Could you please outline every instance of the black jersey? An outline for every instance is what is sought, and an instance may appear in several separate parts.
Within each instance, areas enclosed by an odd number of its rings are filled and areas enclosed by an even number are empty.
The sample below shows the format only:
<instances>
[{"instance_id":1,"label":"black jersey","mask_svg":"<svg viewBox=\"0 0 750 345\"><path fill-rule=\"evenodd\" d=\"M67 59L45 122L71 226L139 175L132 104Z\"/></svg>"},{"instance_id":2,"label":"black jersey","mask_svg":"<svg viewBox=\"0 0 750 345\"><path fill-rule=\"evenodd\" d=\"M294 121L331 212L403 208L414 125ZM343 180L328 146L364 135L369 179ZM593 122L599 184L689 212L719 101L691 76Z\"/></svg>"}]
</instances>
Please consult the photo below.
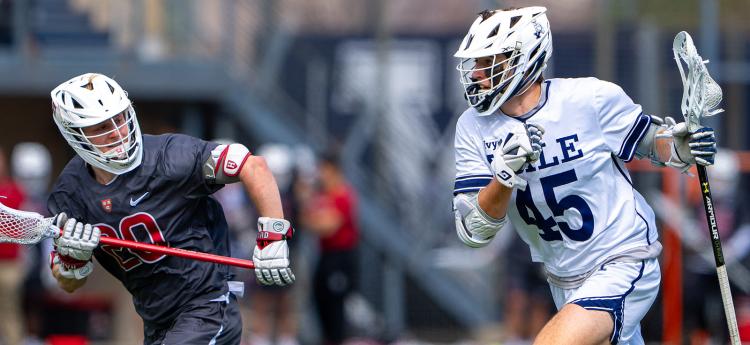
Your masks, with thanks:
<instances>
[{"instance_id":1,"label":"black jersey","mask_svg":"<svg viewBox=\"0 0 750 345\"><path fill-rule=\"evenodd\" d=\"M132 171L118 176L108 185L99 184L91 174L85 162L78 155L69 162L59 177L48 201L49 211L53 214L65 212L72 217L99 227L102 235L135 241L229 256L228 229L220 204L210 195L223 186L206 183L201 169L217 144L180 134L143 135L143 157L141 165ZM99 264L121 281L132 295L136 310L146 323L160 325L170 322L188 301L205 298L210 299L226 294L229 270L226 266L187 259L102 245L93 252Z\"/></svg>"}]
</instances>

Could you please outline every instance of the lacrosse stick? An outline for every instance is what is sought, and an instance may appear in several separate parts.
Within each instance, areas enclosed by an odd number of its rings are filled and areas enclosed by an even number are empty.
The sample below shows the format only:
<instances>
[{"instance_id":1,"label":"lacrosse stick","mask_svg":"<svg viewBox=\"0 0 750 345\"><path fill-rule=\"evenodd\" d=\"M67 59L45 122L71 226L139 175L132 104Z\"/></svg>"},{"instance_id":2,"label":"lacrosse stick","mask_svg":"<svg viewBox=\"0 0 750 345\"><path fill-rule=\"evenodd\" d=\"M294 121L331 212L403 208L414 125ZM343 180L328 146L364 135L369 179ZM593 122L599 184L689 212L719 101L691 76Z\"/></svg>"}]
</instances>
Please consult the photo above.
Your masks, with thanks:
<instances>
[{"instance_id":1,"label":"lacrosse stick","mask_svg":"<svg viewBox=\"0 0 750 345\"><path fill-rule=\"evenodd\" d=\"M705 65L708 61L704 61L697 52L690 35L683 31L676 35L673 44L673 52L683 83L684 88L681 105L681 110L687 124L688 131L692 133L701 128L701 121L703 117L709 117L721 113L724 109L716 109L722 99L722 91L720 87L710 76ZM741 343L723 253L705 165L696 164L706 216L710 234L723 305L729 329L731 344L737 345ZM683 68L683 62L687 67L687 73Z\"/></svg>"},{"instance_id":2,"label":"lacrosse stick","mask_svg":"<svg viewBox=\"0 0 750 345\"><path fill-rule=\"evenodd\" d=\"M35 244L46 238L58 238L61 234L61 230L53 224L53 218L46 218L37 213L15 210L0 204L0 242L6 242L22 244ZM100 236L100 244L126 248L134 250L168 255L233 266L250 269L255 269L252 261L181 249L118 239L105 236Z\"/></svg>"}]
</instances>

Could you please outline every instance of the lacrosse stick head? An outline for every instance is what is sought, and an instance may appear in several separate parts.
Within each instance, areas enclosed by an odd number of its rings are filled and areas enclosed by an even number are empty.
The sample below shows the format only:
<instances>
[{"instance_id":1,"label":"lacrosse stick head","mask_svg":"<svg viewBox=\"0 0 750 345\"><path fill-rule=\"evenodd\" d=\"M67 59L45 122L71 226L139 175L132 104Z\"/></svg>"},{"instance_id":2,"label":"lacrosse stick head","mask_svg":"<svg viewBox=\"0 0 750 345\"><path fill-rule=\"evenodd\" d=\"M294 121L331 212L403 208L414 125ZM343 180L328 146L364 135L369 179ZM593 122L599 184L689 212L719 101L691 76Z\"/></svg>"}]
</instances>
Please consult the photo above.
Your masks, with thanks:
<instances>
[{"instance_id":1,"label":"lacrosse stick head","mask_svg":"<svg viewBox=\"0 0 750 345\"><path fill-rule=\"evenodd\" d=\"M704 117L710 117L722 112L724 109L717 109L722 99L722 91L720 87L713 79L708 72L706 65L708 61L704 61L698 53L691 37L687 32L683 31L676 35L673 44L673 52L683 83L683 94L681 106L681 110L687 124L689 132L693 132L701 127L701 119Z\"/></svg>"},{"instance_id":2,"label":"lacrosse stick head","mask_svg":"<svg viewBox=\"0 0 750 345\"><path fill-rule=\"evenodd\" d=\"M8 207L0 203L0 243L36 244L44 238L51 237L55 237L59 231L53 224L52 218L46 218L37 213L15 210Z\"/></svg>"}]
</instances>

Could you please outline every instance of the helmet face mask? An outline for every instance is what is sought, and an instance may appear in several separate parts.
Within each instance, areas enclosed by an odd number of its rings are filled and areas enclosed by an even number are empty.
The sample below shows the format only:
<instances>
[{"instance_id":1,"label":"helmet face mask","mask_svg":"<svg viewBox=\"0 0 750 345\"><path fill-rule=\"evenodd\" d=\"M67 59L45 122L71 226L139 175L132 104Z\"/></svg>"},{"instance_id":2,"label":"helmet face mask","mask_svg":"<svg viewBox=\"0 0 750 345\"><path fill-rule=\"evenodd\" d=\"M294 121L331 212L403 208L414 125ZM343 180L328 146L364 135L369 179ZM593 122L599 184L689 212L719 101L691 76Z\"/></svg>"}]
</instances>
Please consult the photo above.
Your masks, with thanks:
<instances>
[{"instance_id":1,"label":"helmet face mask","mask_svg":"<svg viewBox=\"0 0 750 345\"><path fill-rule=\"evenodd\" d=\"M73 78L53 90L51 94L53 102L53 117L62 135L79 156L92 166L117 175L131 171L140 165L142 158L142 138L135 112L125 92L114 80L99 74L87 74Z\"/></svg>"},{"instance_id":2,"label":"helmet face mask","mask_svg":"<svg viewBox=\"0 0 750 345\"><path fill-rule=\"evenodd\" d=\"M128 152L128 144L136 139L130 133L134 134L133 126L135 118L130 116L131 108L99 124L78 129L77 135L83 145L88 145L98 152L108 160L125 160L128 156L133 154Z\"/></svg>"},{"instance_id":3,"label":"helmet face mask","mask_svg":"<svg viewBox=\"0 0 750 345\"><path fill-rule=\"evenodd\" d=\"M545 7L529 7L506 11L484 11L475 21L455 54L460 60L456 68L460 74L460 80L464 88L464 93L469 105L477 110L480 116L493 114L503 103L514 96L522 94L536 81L540 79L552 50L551 36Z\"/></svg>"},{"instance_id":4,"label":"helmet face mask","mask_svg":"<svg viewBox=\"0 0 750 345\"><path fill-rule=\"evenodd\" d=\"M470 105L480 111L487 111L492 105L493 101L498 94L510 95L509 90L512 85L514 85L515 77L524 70L523 66L518 63L522 61L522 54L517 49L511 52L498 54L491 57L477 58L468 58L462 59L456 67L461 75L461 82L464 87L465 93L465 97ZM503 103L499 99L498 102Z\"/></svg>"}]
</instances>

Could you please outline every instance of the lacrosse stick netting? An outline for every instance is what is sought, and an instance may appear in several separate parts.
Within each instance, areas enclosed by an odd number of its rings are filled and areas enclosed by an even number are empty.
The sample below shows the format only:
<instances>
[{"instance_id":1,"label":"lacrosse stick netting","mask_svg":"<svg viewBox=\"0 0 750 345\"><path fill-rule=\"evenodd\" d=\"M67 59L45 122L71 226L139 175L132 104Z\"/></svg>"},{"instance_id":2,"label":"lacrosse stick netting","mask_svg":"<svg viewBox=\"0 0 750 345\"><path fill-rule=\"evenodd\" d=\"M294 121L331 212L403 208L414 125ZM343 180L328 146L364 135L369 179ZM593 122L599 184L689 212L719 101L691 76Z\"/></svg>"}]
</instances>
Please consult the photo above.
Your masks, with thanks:
<instances>
[{"instance_id":1,"label":"lacrosse stick netting","mask_svg":"<svg viewBox=\"0 0 750 345\"><path fill-rule=\"evenodd\" d=\"M12 209L0 204L0 242L6 242L22 244L36 244L44 238L51 237L55 237L59 231L53 224L52 218L46 218L39 214L32 212L21 211Z\"/></svg>"},{"instance_id":2,"label":"lacrosse stick netting","mask_svg":"<svg viewBox=\"0 0 750 345\"><path fill-rule=\"evenodd\" d=\"M719 85L711 78L705 65L709 61L702 59L698 53L691 37L687 32L682 31L675 37L673 45L673 52L684 86L681 105L681 110L685 118L689 131L693 132L701 127L701 119L704 117L709 117L723 112L723 109L716 109L722 99L722 91ZM687 71L686 73L683 63L686 67Z\"/></svg>"}]
</instances>

